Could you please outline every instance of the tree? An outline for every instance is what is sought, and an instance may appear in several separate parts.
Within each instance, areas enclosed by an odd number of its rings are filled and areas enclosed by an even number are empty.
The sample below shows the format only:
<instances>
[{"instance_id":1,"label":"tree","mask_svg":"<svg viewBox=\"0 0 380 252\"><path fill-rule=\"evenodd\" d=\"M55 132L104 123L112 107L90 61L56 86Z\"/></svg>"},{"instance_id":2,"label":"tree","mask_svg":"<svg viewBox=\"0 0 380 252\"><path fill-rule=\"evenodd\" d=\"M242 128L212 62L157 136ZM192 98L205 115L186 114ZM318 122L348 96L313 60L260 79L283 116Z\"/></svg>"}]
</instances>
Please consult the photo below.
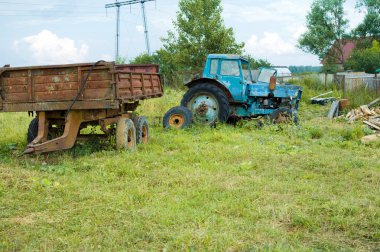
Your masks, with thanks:
<instances>
[{"instance_id":1,"label":"tree","mask_svg":"<svg viewBox=\"0 0 380 252\"><path fill-rule=\"evenodd\" d=\"M148 53L144 53L137 56L129 62L131 63L129 64L159 64L159 59L157 53L155 53L152 55L146 54Z\"/></svg>"},{"instance_id":2,"label":"tree","mask_svg":"<svg viewBox=\"0 0 380 252\"><path fill-rule=\"evenodd\" d=\"M360 37L364 38L371 37L372 39L380 37L380 0L359 0L357 4L357 8L363 9L364 7L366 14L363 21L353 30L353 34Z\"/></svg>"},{"instance_id":3,"label":"tree","mask_svg":"<svg viewBox=\"0 0 380 252\"><path fill-rule=\"evenodd\" d=\"M380 68L380 43L376 40L375 39L372 43L372 47L368 48L361 49L359 48L354 50L353 52L345 64L345 68L348 69L358 71L364 71L368 73L375 73L376 69Z\"/></svg>"},{"instance_id":4,"label":"tree","mask_svg":"<svg viewBox=\"0 0 380 252\"><path fill-rule=\"evenodd\" d=\"M245 55L244 58L248 60L252 69L256 69L260 67L270 67L271 65L271 63L266 60L262 59L255 59L251 56L249 55Z\"/></svg>"},{"instance_id":5,"label":"tree","mask_svg":"<svg viewBox=\"0 0 380 252\"><path fill-rule=\"evenodd\" d=\"M304 51L318 56L320 60L324 60L327 58L331 61L341 64L344 64L343 49L347 41L347 27L348 22L344 15L343 5L346 0L315 0L312 4L310 12L306 15L307 23L307 31L303 34L301 36L298 42L298 47Z\"/></svg>"},{"instance_id":6,"label":"tree","mask_svg":"<svg viewBox=\"0 0 380 252\"><path fill-rule=\"evenodd\" d=\"M180 0L176 19L173 23L176 32L169 31L167 37L163 39L163 43L164 50L159 53L161 57L169 60L168 64L177 70L186 71L194 71L196 72L201 70L205 61L207 55L211 53L241 54L244 44L235 42L233 29L225 27L221 14L222 10L221 4L221 0Z\"/></svg>"}]
</instances>

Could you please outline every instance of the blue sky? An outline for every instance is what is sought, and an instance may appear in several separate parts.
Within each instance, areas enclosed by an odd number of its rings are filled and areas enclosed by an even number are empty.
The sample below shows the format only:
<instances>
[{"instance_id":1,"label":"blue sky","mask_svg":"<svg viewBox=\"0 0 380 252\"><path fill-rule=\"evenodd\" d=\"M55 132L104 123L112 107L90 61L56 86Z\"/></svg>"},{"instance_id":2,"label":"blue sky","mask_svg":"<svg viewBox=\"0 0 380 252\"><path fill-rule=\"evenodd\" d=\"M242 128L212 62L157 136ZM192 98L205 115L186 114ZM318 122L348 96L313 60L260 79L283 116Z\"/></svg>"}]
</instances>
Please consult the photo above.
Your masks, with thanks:
<instances>
[{"instance_id":1,"label":"blue sky","mask_svg":"<svg viewBox=\"0 0 380 252\"><path fill-rule=\"evenodd\" d=\"M115 55L115 8L106 10L105 4L115 2L111 0L86 0L78 1L68 0L64 1L50 0L24 0L0 1L0 65L9 64L13 66L59 64L96 61L100 59L113 60ZM276 65L319 65L319 61L315 56L303 52L295 47L298 38L305 30L305 17L310 8L311 0L275 0L271 1L257 0L222 0L224 24L234 29L237 41L246 43L245 51L256 58L264 58ZM134 6L121 8L121 26L120 55L130 59L146 51L143 29L141 6L139 4ZM149 34L152 51L159 49L162 44L160 38L166 36L168 30L173 29L172 22L178 10L178 0L158 0L154 2L145 3L147 13ZM355 0L347 0L346 7L346 13L349 18L351 27L356 26L364 16L354 8Z\"/></svg>"}]
</instances>

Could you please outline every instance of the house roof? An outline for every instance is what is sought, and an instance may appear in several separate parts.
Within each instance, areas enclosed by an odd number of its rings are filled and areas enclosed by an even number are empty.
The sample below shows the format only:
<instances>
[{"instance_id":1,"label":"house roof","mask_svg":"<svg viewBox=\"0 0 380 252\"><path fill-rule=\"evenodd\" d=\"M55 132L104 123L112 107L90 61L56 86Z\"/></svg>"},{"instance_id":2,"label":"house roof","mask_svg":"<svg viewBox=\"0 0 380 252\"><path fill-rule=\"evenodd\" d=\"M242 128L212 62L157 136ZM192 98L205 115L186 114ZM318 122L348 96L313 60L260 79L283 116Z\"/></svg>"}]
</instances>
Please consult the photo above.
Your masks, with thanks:
<instances>
[{"instance_id":1,"label":"house roof","mask_svg":"<svg viewBox=\"0 0 380 252\"><path fill-rule=\"evenodd\" d=\"M351 53L356 46L356 45L358 42L358 40L338 40L340 41L336 41L327 54L327 56L323 59L321 63L323 64L327 63L328 60L327 60L329 56L333 55L337 55L338 56L334 57L334 63L337 64L343 64L349 57ZM343 43L342 52L338 51L339 50L335 47L337 44L338 43ZM339 47L339 46L340 45L336 46Z\"/></svg>"}]
</instances>

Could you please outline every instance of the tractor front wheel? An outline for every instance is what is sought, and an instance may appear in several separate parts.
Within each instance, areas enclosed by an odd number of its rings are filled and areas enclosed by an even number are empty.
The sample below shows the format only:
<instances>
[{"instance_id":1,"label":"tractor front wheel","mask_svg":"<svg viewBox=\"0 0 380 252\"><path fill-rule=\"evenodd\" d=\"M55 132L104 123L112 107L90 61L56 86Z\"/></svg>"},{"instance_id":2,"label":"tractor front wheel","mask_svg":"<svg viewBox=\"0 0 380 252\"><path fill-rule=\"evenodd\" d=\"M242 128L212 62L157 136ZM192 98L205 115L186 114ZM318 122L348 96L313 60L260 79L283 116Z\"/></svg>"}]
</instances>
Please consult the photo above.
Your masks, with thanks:
<instances>
[{"instance_id":1,"label":"tractor front wheel","mask_svg":"<svg viewBox=\"0 0 380 252\"><path fill-rule=\"evenodd\" d=\"M208 125L212 124L218 121L225 123L229 117L230 113L230 108L228 100L225 93L221 89L214 85L209 83L203 83L192 87L186 92L181 101L181 105L188 108L192 113L194 122L201 124Z\"/></svg>"}]
</instances>

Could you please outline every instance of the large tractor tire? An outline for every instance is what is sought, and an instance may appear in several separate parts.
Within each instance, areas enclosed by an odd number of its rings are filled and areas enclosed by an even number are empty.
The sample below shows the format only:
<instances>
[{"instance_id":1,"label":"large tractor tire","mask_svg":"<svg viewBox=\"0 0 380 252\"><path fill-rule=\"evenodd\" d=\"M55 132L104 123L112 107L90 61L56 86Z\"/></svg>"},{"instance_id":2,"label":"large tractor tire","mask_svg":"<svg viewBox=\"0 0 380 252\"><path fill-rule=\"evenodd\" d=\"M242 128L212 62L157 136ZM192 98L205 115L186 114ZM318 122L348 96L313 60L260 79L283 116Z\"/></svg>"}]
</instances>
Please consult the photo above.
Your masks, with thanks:
<instances>
[{"instance_id":1,"label":"large tractor tire","mask_svg":"<svg viewBox=\"0 0 380 252\"><path fill-rule=\"evenodd\" d=\"M37 137L38 133L38 118L34 118L30 123L28 128L27 137L27 141L28 145L30 143Z\"/></svg>"},{"instance_id":2,"label":"large tractor tire","mask_svg":"<svg viewBox=\"0 0 380 252\"><path fill-rule=\"evenodd\" d=\"M187 108L182 106L176 106L167 111L163 119L163 127L166 128L175 128L180 129L188 127L191 124L192 120L192 115L191 111Z\"/></svg>"},{"instance_id":3,"label":"large tractor tire","mask_svg":"<svg viewBox=\"0 0 380 252\"><path fill-rule=\"evenodd\" d=\"M133 118L134 126L135 124L136 134L136 143L139 144L146 144L148 141L150 137L150 131L148 122L145 116L137 116Z\"/></svg>"},{"instance_id":4,"label":"large tractor tire","mask_svg":"<svg viewBox=\"0 0 380 252\"><path fill-rule=\"evenodd\" d=\"M288 108L278 108L271 114L270 115L270 119L271 123L275 124L282 123L293 123L297 125L298 125L299 120L297 112L292 110Z\"/></svg>"},{"instance_id":5,"label":"large tractor tire","mask_svg":"<svg viewBox=\"0 0 380 252\"><path fill-rule=\"evenodd\" d=\"M226 95L221 89L214 85L209 83L202 83L192 87L186 92L181 101L181 105L188 108L192 113L194 122L201 124L208 125L214 124L218 121L223 123L226 122L230 115L230 108L228 100Z\"/></svg>"},{"instance_id":6,"label":"large tractor tire","mask_svg":"<svg viewBox=\"0 0 380 252\"><path fill-rule=\"evenodd\" d=\"M136 148L136 130L133 121L130 119L124 118L120 118L117 124L116 131L116 145L118 149L122 149L133 150Z\"/></svg>"}]
</instances>

